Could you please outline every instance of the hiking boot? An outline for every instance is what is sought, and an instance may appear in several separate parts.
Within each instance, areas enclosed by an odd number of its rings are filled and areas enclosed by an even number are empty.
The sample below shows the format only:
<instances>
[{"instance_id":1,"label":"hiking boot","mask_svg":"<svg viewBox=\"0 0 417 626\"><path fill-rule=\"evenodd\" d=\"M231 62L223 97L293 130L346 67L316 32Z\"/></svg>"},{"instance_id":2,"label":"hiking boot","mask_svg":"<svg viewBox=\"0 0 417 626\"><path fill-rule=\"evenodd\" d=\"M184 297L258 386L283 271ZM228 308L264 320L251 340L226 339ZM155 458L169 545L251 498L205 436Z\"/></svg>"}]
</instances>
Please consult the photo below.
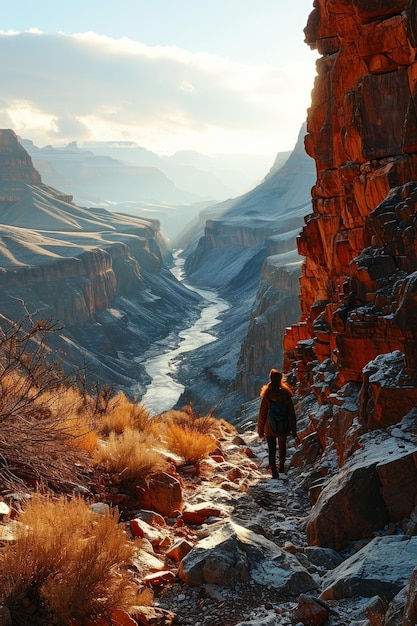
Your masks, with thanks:
<instances>
[{"instance_id":1,"label":"hiking boot","mask_svg":"<svg viewBox=\"0 0 417 626\"><path fill-rule=\"evenodd\" d=\"M272 469L272 478L279 478L279 474L276 466L274 466L270 469Z\"/></svg>"}]
</instances>

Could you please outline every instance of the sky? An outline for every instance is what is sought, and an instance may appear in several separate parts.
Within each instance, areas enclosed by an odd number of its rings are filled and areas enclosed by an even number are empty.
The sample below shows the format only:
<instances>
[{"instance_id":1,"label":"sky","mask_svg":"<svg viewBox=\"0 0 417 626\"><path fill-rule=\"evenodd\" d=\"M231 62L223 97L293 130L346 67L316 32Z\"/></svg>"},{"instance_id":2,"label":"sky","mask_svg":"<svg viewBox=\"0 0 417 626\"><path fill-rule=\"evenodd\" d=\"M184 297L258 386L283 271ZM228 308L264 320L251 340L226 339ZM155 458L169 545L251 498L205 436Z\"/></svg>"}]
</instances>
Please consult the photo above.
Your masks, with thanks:
<instances>
[{"instance_id":1,"label":"sky","mask_svg":"<svg viewBox=\"0 0 417 626\"><path fill-rule=\"evenodd\" d=\"M20 0L3 5L0 38L0 127L13 129L20 137L31 140L39 147L47 145L63 146L74 140L81 146L85 141L131 141L159 154L171 154L179 150L196 150L208 155L231 154L273 155L293 148L310 102L317 55L305 44L303 31L314 0L147 0Z\"/></svg>"}]
</instances>

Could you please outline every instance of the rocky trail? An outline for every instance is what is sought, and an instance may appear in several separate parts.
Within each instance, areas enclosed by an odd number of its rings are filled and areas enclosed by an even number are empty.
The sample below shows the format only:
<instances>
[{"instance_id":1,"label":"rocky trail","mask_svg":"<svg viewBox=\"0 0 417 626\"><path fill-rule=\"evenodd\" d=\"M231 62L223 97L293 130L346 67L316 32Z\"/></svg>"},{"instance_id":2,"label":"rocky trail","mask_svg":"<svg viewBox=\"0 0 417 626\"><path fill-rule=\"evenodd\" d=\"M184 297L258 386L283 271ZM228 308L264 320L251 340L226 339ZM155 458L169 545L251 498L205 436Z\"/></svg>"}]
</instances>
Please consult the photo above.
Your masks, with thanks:
<instances>
[{"instance_id":1,"label":"rocky trail","mask_svg":"<svg viewBox=\"0 0 417 626\"><path fill-rule=\"evenodd\" d=\"M359 604L354 600L336 603L315 601L318 595L322 576L341 561L333 551L315 547L308 547L302 521L310 509L307 490L302 486L306 476L304 469L291 467L290 455L287 460L288 471L277 479L272 479L266 464L266 444L260 441L255 432L248 432L222 443L223 458L214 458L202 462L199 475L185 478L183 519L193 519L187 516L190 511L205 516L203 523L187 526L187 539L194 547L176 568L171 561L171 571L175 574L170 583L155 586L155 605L153 609L153 619L143 623L206 626L219 626L321 624L336 626L351 624L367 624L369 621L354 621ZM362 613L364 601L362 597L359 608Z\"/></svg>"}]
</instances>

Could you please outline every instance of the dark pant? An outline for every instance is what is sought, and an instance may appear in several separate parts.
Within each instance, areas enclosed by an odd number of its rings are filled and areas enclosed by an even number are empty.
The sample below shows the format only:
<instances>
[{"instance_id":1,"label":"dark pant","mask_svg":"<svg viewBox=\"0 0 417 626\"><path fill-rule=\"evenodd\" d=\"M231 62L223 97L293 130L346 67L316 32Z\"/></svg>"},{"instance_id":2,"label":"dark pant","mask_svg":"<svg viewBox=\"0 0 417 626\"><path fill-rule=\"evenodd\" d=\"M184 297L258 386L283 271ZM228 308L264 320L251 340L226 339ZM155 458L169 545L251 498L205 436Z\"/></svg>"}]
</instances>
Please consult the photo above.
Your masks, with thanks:
<instances>
[{"instance_id":1,"label":"dark pant","mask_svg":"<svg viewBox=\"0 0 417 626\"><path fill-rule=\"evenodd\" d=\"M267 436L266 439L268 447L268 456L269 464L271 468L275 468L276 466L277 438L278 440L279 468L282 473L284 470L284 465L286 454L286 443L287 435L281 435L277 437L273 436Z\"/></svg>"}]
</instances>

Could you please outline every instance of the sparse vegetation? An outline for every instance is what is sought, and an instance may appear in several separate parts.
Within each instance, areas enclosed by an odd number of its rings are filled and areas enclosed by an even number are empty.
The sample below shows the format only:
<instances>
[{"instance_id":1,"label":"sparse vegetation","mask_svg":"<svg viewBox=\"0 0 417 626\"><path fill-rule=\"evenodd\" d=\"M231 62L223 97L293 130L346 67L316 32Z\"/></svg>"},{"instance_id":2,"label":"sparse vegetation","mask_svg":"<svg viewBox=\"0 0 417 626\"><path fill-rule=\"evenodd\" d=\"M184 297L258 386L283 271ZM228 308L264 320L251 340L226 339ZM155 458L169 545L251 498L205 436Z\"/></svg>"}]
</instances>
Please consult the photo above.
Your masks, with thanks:
<instances>
[{"instance_id":1,"label":"sparse vegetation","mask_svg":"<svg viewBox=\"0 0 417 626\"><path fill-rule=\"evenodd\" d=\"M218 444L214 438L210 435L198 432L197 430L183 425L172 423L166 428L165 438L168 449L183 458L186 464L197 464L211 452L216 449Z\"/></svg>"},{"instance_id":2,"label":"sparse vegetation","mask_svg":"<svg viewBox=\"0 0 417 626\"><path fill-rule=\"evenodd\" d=\"M88 445L86 437L93 431L93 413L83 412L85 394L73 387L73 381L63 370L59 362L55 360L45 341L46 335L60 329L51 321L34 321L28 313L20 323L14 324L4 320L0 328L0 489L3 493L21 488L26 483L49 485L61 490L72 491L77 483L83 485L84 477L81 468L88 461L84 447L92 449L91 436ZM79 442L80 446L73 446L74 442Z\"/></svg>"},{"instance_id":3,"label":"sparse vegetation","mask_svg":"<svg viewBox=\"0 0 417 626\"><path fill-rule=\"evenodd\" d=\"M99 431L104 435L108 435L112 432L120 434L129 429L143 431L147 430L149 419L149 412L140 404L136 404L129 400L123 392L119 391L115 396L110 399L107 408L100 421L98 427Z\"/></svg>"},{"instance_id":4,"label":"sparse vegetation","mask_svg":"<svg viewBox=\"0 0 417 626\"><path fill-rule=\"evenodd\" d=\"M115 473L119 474L120 478L129 479L143 480L152 473L157 473L166 470L168 464L166 458L158 448L158 443L154 436L146 433L137 431L129 428L119 435L111 431L108 439L103 445L98 447L94 455L94 462L103 466L111 473Z\"/></svg>"},{"instance_id":5,"label":"sparse vegetation","mask_svg":"<svg viewBox=\"0 0 417 626\"><path fill-rule=\"evenodd\" d=\"M118 523L118 517L114 511L104 515L94 514L88 504L79 498L68 499L62 496L54 500L51 496L35 495L27 504L20 516L20 524L15 542L7 545L0 552L0 603L8 607L18 623L24 599L40 607L45 606L52 619L64 624L72 617L79 620L98 615L108 615L117 608L126 608L135 603L135 590L128 569L135 549L124 530Z\"/></svg>"},{"instance_id":6,"label":"sparse vegetation","mask_svg":"<svg viewBox=\"0 0 417 626\"><path fill-rule=\"evenodd\" d=\"M179 411L173 410L150 418L148 411L121 392L113 395L110 389L94 386L88 391L84 371L67 374L47 346L46 335L60 329L51 321L35 321L28 313L18 325L4 320L0 328L0 493L6 501L14 491L25 495L20 505L15 541L0 547L0 603L11 610L14 624L37 623L34 617L29 617L26 608L33 605L41 623L69 624L73 620L82 623L97 616L107 619L115 610L152 602L153 593L138 585L130 565L134 551L141 549L127 535L118 520L118 513L111 509L105 516L94 513L89 504L89 497L98 494L106 496L106 486L123 483L124 493L134 485L149 483L152 474L167 471L173 462L173 453L181 458L181 463L197 464L218 446L224 430L222 422L209 415L197 417L190 406Z\"/></svg>"}]
</instances>

